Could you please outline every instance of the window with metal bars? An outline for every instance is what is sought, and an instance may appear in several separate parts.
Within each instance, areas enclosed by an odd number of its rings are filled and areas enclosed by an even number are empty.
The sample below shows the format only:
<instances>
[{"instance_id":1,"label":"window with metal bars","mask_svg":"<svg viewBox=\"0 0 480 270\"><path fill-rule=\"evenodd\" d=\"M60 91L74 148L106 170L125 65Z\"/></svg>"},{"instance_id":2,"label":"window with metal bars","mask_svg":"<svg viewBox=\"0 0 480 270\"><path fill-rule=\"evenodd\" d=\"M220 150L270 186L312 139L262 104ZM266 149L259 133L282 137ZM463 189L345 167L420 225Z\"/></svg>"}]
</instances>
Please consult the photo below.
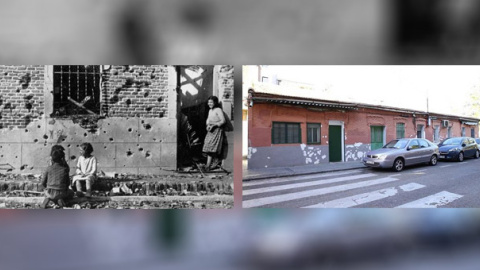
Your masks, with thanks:
<instances>
[{"instance_id":1,"label":"window with metal bars","mask_svg":"<svg viewBox=\"0 0 480 270\"><path fill-rule=\"evenodd\" d=\"M96 114L100 114L100 85L101 71L99 65L55 65L53 68L53 92L54 96L53 103L55 116L69 115Z\"/></svg>"},{"instance_id":2,"label":"window with metal bars","mask_svg":"<svg viewBox=\"0 0 480 270\"><path fill-rule=\"evenodd\" d=\"M310 144L320 144L321 142L320 137L321 125L316 123L307 123L307 143Z\"/></svg>"},{"instance_id":3,"label":"window with metal bars","mask_svg":"<svg viewBox=\"0 0 480 270\"><path fill-rule=\"evenodd\" d=\"M272 129L272 143L275 144L298 143L302 142L301 141L301 132L300 123L275 122L273 122Z\"/></svg>"},{"instance_id":4,"label":"window with metal bars","mask_svg":"<svg viewBox=\"0 0 480 270\"><path fill-rule=\"evenodd\" d=\"M403 123L397 123L396 126L396 139L404 138L405 136L405 124Z\"/></svg>"}]
</instances>

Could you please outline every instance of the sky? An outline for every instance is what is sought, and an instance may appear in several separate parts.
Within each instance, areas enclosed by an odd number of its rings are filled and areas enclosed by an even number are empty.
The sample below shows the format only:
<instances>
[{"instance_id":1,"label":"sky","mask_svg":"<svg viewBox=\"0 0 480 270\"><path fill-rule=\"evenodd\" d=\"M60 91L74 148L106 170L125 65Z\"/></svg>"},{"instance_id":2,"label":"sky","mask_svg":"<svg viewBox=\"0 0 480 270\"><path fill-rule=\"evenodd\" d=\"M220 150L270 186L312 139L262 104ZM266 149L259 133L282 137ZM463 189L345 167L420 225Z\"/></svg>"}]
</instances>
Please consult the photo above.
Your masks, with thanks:
<instances>
[{"instance_id":1,"label":"sky","mask_svg":"<svg viewBox=\"0 0 480 270\"><path fill-rule=\"evenodd\" d=\"M465 106L471 93L477 92L480 96L480 66L421 66L417 65L407 66L356 66L268 66L271 72L276 73L279 79L290 80L313 85L313 90L305 90L304 94L315 98L372 104L440 113L466 116Z\"/></svg>"}]
</instances>

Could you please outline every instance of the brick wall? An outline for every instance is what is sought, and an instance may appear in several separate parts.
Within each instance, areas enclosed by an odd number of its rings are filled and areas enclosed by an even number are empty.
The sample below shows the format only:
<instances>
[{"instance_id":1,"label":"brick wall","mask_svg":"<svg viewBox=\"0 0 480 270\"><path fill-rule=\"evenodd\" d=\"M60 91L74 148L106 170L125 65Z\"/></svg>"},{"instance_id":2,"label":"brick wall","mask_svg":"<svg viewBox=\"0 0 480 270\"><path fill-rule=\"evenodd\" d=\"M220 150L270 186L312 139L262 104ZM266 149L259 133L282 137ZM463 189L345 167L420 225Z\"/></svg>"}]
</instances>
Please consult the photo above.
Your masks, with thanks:
<instances>
[{"instance_id":1,"label":"brick wall","mask_svg":"<svg viewBox=\"0 0 480 270\"><path fill-rule=\"evenodd\" d=\"M25 128L31 122L42 117L44 110L44 66L12 66L0 65L0 129L6 128L10 129L17 128Z\"/></svg>"},{"instance_id":2,"label":"brick wall","mask_svg":"<svg viewBox=\"0 0 480 270\"><path fill-rule=\"evenodd\" d=\"M231 111L226 113L230 116L233 118L234 113L233 112L234 84L234 67L231 65L224 65L220 66L218 74L218 82L219 94L219 98L222 103L227 103L231 104Z\"/></svg>"},{"instance_id":3,"label":"brick wall","mask_svg":"<svg viewBox=\"0 0 480 270\"><path fill-rule=\"evenodd\" d=\"M149 117L158 118L168 117L168 72L166 66L155 66L123 65L121 66L111 66L110 69L104 71L102 78L103 80L103 110L108 116L115 117Z\"/></svg>"},{"instance_id":4,"label":"brick wall","mask_svg":"<svg viewBox=\"0 0 480 270\"><path fill-rule=\"evenodd\" d=\"M411 116L402 116L397 113L393 112L362 108L358 110L345 112L320 112L292 106L279 106L271 104L255 104L253 108L249 108L249 134L250 147L260 147L271 146L271 125L273 121L284 122L296 122L301 124L302 143L306 143L306 123L318 123L322 124L321 133L321 138L322 144L326 144L328 140L328 130L329 120L335 120L344 122L345 128L345 144L366 143L370 143L370 126L385 126L385 142L396 139L396 127L397 123L403 123L405 126L405 138L413 138L417 136L417 125L424 125L425 138L432 141L434 140L434 126L440 126L439 136L439 140L447 138L447 128L441 125L441 119L447 119L452 130L451 136L461 136L461 128L465 127L465 136L471 136L471 129L474 129L474 133L478 135L478 126L471 126L462 124L460 120L453 117L432 120L429 126L426 116L422 115L415 118Z\"/></svg>"}]
</instances>

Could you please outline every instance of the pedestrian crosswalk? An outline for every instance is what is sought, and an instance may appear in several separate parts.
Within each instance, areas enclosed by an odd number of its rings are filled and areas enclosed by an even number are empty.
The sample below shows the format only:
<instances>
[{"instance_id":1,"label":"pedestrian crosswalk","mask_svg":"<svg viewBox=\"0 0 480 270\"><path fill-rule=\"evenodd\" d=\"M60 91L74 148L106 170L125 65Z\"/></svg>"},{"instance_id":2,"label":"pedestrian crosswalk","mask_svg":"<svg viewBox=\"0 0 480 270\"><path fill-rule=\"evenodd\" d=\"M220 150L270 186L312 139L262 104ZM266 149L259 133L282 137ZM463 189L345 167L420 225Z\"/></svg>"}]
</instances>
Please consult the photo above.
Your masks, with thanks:
<instances>
[{"instance_id":1,"label":"pedestrian crosswalk","mask_svg":"<svg viewBox=\"0 0 480 270\"><path fill-rule=\"evenodd\" d=\"M386 200L391 200L385 203L380 203L381 207L394 208L433 208L443 206L448 207L448 204L462 197L461 195L446 191L434 192L425 196L425 192L412 194L416 191L422 190L428 192L427 186L414 182L406 183L400 180L399 174L387 176L370 173L363 173L359 171L343 172L301 176L286 177L279 179L272 179L246 182L243 186L243 208L262 207L281 207L322 208L343 208L368 206ZM339 197L335 194L348 193L348 196ZM411 198L418 195L415 199L405 202L405 198ZM403 196L401 199L393 199L397 196ZM413 196L404 196L407 192Z\"/></svg>"}]
</instances>

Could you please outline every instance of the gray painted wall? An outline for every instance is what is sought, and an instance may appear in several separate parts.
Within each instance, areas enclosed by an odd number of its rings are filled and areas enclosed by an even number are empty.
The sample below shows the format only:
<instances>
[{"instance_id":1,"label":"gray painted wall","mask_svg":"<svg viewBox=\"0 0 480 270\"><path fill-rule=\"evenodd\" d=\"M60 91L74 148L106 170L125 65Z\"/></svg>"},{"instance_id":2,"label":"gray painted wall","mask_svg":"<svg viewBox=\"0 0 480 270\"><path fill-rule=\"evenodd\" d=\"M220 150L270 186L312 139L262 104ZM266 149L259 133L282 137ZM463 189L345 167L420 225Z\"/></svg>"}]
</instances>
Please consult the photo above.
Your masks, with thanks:
<instances>
[{"instance_id":1,"label":"gray painted wall","mask_svg":"<svg viewBox=\"0 0 480 270\"><path fill-rule=\"evenodd\" d=\"M328 145L323 145L315 146L302 144L298 146L286 146L264 147L250 147L248 150L248 169L254 169L276 167L296 166L305 165L311 165L329 162Z\"/></svg>"}]
</instances>

